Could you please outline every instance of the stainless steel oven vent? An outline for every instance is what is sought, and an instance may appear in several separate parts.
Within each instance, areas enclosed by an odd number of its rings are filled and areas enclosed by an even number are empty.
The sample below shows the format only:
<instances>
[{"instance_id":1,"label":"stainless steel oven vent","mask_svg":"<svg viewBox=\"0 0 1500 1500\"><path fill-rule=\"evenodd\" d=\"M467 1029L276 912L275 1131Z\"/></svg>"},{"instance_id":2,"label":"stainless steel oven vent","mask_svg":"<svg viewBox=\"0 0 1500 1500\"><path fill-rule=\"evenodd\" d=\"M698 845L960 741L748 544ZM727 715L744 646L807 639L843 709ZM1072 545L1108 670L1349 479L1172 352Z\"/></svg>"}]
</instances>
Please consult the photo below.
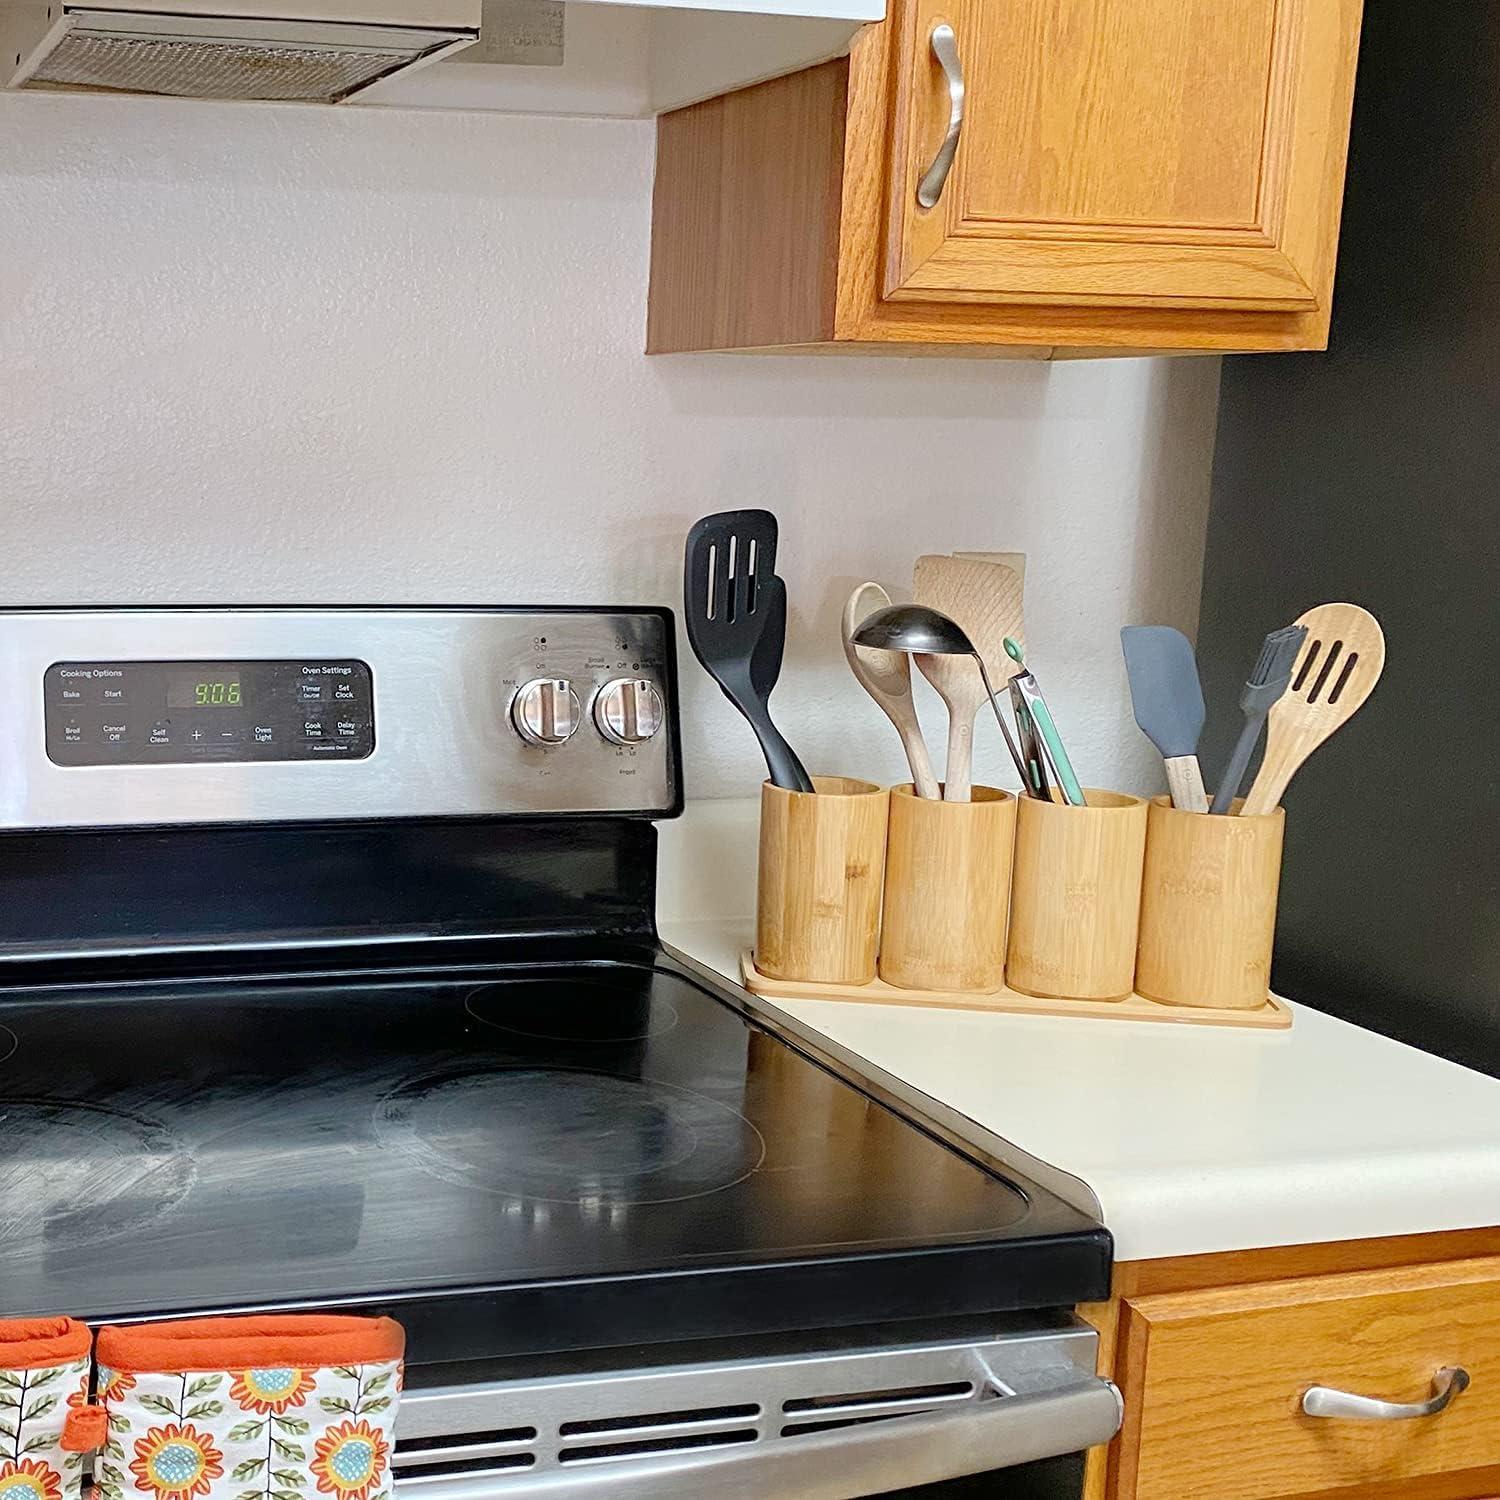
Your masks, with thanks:
<instances>
[{"instance_id":1,"label":"stainless steel oven vent","mask_svg":"<svg viewBox=\"0 0 1500 1500\"><path fill-rule=\"evenodd\" d=\"M980 1394L972 1380L964 1379L913 1386L894 1387L880 1390L835 1393L790 1399L782 1403L781 1436L820 1432L901 1415L934 1410L954 1403L970 1400Z\"/></svg>"},{"instance_id":2,"label":"stainless steel oven vent","mask_svg":"<svg viewBox=\"0 0 1500 1500\"><path fill-rule=\"evenodd\" d=\"M19 52L10 86L38 89L69 89L225 100L262 100L336 103L380 80L425 64L471 43L477 35L477 16L474 28L379 24L331 16L204 16L169 10L146 11L63 8L28 52Z\"/></svg>"},{"instance_id":3,"label":"stainless steel oven vent","mask_svg":"<svg viewBox=\"0 0 1500 1500\"><path fill-rule=\"evenodd\" d=\"M559 1427L558 1461L562 1464L591 1463L755 1442L762 1436L759 1421L762 1409L758 1403L750 1402L734 1405L691 1408L661 1412L629 1413L563 1422Z\"/></svg>"},{"instance_id":4,"label":"stainless steel oven vent","mask_svg":"<svg viewBox=\"0 0 1500 1500\"><path fill-rule=\"evenodd\" d=\"M1077 1325L982 1343L945 1343L873 1348L432 1389L407 1389L400 1408L393 1461L396 1490L408 1500L472 1500L480 1483L486 1495L572 1496L575 1484L589 1495L654 1496L673 1464L795 1452L907 1418L929 1419L1015 1407L1019 1419L1033 1402L1050 1395L1099 1401L1106 1420L1117 1420L1106 1385L1091 1374L1096 1335Z\"/></svg>"},{"instance_id":5,"label":"stainless steel oven vent","mask_svg":"<svg viewBox=\"0 0 1500 1500\"><path fill-rule=\"evenodd\" d=\"M416 1438L397 1437L392 1469L399 1486L455 1476L495 1475L545 1464L562 1466L593 1465L742 1445L928 1412L984 1395L973 1379L895 1386L879 1390L835 1390L780 1400L765 1365L739 1370L741 1393L766 1399L669 1410L618 1410L595 1417L561 1419L561 1412L572 1407L552 1409L547 1386L530 1393L535 1404L515 1411L535 1419L535 1424ZM639 1392L642 1403L660 1399L664 1392L648 1387ZM836 1382L839 1370L823 1370L825 1377ZM421 1393L406 1396L407 1403L423 1401Z\"/></svg>"}]
</instances>

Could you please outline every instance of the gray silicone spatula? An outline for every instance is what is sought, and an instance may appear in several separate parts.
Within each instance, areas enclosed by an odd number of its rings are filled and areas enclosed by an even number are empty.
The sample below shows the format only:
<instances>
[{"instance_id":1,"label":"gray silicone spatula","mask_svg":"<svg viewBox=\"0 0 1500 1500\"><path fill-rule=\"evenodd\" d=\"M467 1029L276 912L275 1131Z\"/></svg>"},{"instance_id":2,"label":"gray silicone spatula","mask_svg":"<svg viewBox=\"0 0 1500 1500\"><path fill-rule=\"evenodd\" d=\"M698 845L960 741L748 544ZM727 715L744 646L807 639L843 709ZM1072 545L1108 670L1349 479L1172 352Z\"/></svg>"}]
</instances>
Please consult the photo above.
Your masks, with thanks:
<instances>
[{"instance_id":1,"label":"gray silicone spatula","mask_svg":"<svg viewBox=\"0 0 1500 1500\"><path fill-rule=\"evenodd\" d=\"M1182 632L1166 626L1129 626L1122 629L1121 636L1136 722L1162 755L1174 808L1204 813L1209 806L1197 757L1197 746L1207 714L1193 648Z\"/></svg>"}]
</instances>

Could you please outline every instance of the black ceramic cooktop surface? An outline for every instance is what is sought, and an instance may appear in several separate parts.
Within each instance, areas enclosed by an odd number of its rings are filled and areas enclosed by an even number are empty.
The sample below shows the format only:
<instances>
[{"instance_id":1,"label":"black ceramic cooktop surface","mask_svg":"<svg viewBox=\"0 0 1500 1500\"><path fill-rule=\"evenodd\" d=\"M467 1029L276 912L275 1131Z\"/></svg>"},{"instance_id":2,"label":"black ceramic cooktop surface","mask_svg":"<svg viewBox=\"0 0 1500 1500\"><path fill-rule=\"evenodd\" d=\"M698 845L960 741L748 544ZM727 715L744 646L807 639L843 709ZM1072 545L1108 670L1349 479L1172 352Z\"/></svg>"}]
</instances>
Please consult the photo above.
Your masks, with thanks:
<instances>
[{"instance_id":1,"label":"black ceramic cooktop surface","mask_svg":"<svg viewBox=\"0 0 1500 1500\"><path fill-rule=\"evenodd\" d=\"M0 1316L60 1312L98 1318L274 1306L372 1305L400 1315L429 1358L457 1358L598 1343L1066 1303L1101 1294L1109 1256L1104 1232L1048 1194L992 1175L813 1063L688 977L659 966L598 963L429 974L9 992L0 997Z\"/></svg>"}]
</instances>

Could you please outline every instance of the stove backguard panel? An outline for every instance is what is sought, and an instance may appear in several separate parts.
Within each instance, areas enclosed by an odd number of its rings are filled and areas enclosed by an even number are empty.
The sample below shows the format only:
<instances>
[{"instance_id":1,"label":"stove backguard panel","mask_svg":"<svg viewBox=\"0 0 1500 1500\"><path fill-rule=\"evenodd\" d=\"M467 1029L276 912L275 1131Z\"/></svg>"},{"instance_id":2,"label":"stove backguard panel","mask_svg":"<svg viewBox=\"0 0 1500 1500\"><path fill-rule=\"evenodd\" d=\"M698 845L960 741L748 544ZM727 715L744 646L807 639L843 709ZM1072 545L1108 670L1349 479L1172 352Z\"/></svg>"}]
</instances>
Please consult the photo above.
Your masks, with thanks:
<instances>
[{"instance_id":1,"label":"stove backguard panel","mask_svg":"<svg viewBox=\"0 0 1500 1500\"><path fill-rule=\"evenodd\" d=\"M655 836L649 820L680 811L682 796L672 620L664 609L0 609L0 960L202 949L276 949L433 939L638 939L653 935Z\"/></svg>"},{"instance_id":2,"label":"stove backguard panel","mask_svg":"<svg viewBox=\"0 0 1500 1500\"><path fill-rule=\"evenodd\" d=\"M236 952L395 944L403 940L500 938L577 949L580 943L649 941L654 933L656 831L650 823L620 819L492 819L316 826L53 833L0 836L0 985L31 981L7 972L7 960L39 961L200 950L232 968Z\"/></svg>"}]
</instances>

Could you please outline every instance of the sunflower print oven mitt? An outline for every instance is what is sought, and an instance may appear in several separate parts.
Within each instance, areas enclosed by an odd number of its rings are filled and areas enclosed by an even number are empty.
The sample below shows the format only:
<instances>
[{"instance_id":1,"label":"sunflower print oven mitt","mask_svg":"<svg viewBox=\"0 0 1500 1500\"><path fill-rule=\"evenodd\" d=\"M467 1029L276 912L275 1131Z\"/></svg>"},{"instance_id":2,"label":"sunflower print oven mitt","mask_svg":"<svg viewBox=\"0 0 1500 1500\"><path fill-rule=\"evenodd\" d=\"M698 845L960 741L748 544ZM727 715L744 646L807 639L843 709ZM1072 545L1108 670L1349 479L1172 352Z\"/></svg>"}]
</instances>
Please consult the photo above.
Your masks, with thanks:
<instances>
[{"instance_id":1,"label":"sunflower print oven mitt","mask_svg":"<svg viewBox=\"0 0 1500 1500\"><path fill-rule=\"evenodd\" d=\"M390 1500L394 1420L399 1396L404 1335L399 1324L384 1318L296 1315L204 1319L101 1329L97 1343L97 1397L107 1413L107 1433L95 1463L99 1500ZM0 1500L34 1500L30 1495L13 1497L0 1493Z\"/></svg>"},{"instance_id":2,"label":"sunflower print oven mitt","mask_svg":"<svg viewBox=\"0 0 1500 1500\"><path fill-rule=\"evenodd\" d=\"M66 1317L0 1321L0 1500L77 1500L82 1486L82 1454L63 1449L63 1430L70 1413L87 1400L91 1332L86 1325Z\"/></svg>"}]
</instances>

